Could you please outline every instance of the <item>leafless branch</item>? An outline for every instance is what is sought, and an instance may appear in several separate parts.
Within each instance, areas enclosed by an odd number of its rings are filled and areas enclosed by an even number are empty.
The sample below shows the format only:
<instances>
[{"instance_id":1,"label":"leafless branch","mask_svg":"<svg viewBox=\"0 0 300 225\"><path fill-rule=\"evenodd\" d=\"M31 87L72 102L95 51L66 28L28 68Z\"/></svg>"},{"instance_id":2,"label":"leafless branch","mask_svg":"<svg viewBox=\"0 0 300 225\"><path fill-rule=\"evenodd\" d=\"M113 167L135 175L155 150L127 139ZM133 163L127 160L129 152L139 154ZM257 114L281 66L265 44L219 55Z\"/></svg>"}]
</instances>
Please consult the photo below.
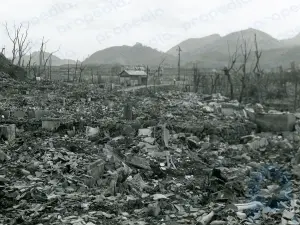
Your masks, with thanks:
<instances>
[{"instance_id":1,"label":"leafless branch","mask_svg":"<svg viewBox=\"0 0 300 225\"><path fill-rule=\"evenodd\" d=\"M227 68L228 72L230 72L234 67L236 63L238 58L240 57L238 51L239 53L239 37L236 43L235 52L232 54L231 55L230 48L228 41L227 40L228 52L229 56L229 60Z\"/></svg>"},{"instance_id":2,"label":"leafless branch","mask_svg":"<svg viewBox=\"0 0 300 225\"><path fill-rule=\"evenodd\" d=\"M23 32L20 38L18 34L17 44L18 42L18 63L17 63L20 67L22 59L24 55L25 55L30 51L31 47L29 46L31 42L29 40L28 42L28 37L29 23L24 34ZM22 27L22 23L21 26L19 27Z\"/></svg>"},{"instance_id":3,"label":"leafless branch","mask_svg":"<svg viewBox=\"0 0 300 225\"><path fill-rule=\"evenodd\" d=\"M12 35L8 27L8 25L6 21L4 24L3 24L6 30L6 32L9 38L13 45L12 48L12 60L11 58L12 63L14 63L18 51L17 46L19 35L20 30L22 26L22 24L17 28L15 24L14 25L14 35Z\"/></svg>"},{"instance_id":4,"label":"leafless branch","mask_svg":"<svg viewBox=\"0 0 300 225\"><path fill-rule=\"evenodd\" d=\"M256 34L254 34L254 38L255 50L255 64L253 69L253 73L256 74L262 74L263 72L263 71L260 67L259 62L260 64L260 59L262 55L262 50L259 51L258 48L258 46Z\"/></svg>"},{"instance_id":5,"label":"leafless branch","mask_svg":"<svg viewBox=\"0 0 300 225\"><path fill-rule=\"evenodd\" d=\"M236 43L235 51L232 55L230 51L229 43L227 42L229 58L228 66L223 69L224 73L227 78L230 88L230 95L231 101L234 97L233 84L231 74L231 70L234 70L234 67L236 63L238 58L239 58L239 38Z\"/></svg>"},{"instance_id":6,"label":"leafless branch","mask_svg":"<svg viewBox=\"0 0 300 225\"><path fill-rule=\"evenodd\" d=\"M82 73L86 67L86 66L83 65L83 61L82 61L79 68L80 73L79 76L79 82L83 81L82 80Z\"/></svg>"},{"instance_id":7,"label":"leafless branch","mask_svg":"<svg viewBox=\"0 0 300 225\"><path fill-rule=\"evenodd\" d=\"M44 54L46 51L46 44L47 44L49 40L45 41L44 42L44 38L43 36L41 45L40 49L39 62L39 69L38 76L40 76L45 72L47 64L49 60L52 56L54 53L58 52L60 48L59 48L55 51L51 52L47 57L48 58L45 58L45 54Z\"/></svg>"},{"instance_id":8,"label":"leafless branch","mask_svg":"<svg viewBox=\"0 0 300 225\"><path fill-rule=\"evenodd\" d=\"M244 38L243 34L241 34L242 38L241 50L242 58L242 63L238 70L242 70L241 83L241 88L240 92L239 101L241 102L244 96L244 93L247 86L247 64L252 51L252 46L250 45L249 47L249 41Z\"/></svg>"}]
</instances>

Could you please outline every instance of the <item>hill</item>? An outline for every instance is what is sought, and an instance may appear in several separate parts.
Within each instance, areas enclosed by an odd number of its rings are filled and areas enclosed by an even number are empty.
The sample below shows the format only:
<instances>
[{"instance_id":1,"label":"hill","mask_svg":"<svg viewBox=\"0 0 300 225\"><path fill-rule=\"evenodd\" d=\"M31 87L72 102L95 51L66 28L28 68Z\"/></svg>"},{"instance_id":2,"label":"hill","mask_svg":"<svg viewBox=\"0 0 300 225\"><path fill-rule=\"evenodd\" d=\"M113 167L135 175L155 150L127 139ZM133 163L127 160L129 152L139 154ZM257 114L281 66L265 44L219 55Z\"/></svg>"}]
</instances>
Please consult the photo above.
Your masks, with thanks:
<instances>
[{"instance_id":1,"label":"hill","mask_svg":"<svg viewBox=\"0 0 300 225\"><path fill-rule=\"evenodd\" d=\"M235 50L237 43L241 44L244 38L248 43L254 47L254 34L256 34L257 41L259 44L260 49L265 50L273 49L283 47L283 44L278 40L274 38L270 35L262 31L251 28L248 29L234 32L233 32L227 35L212 43L208 46L205 47L206 51L216 51L224 53L228 53L228 45L231 50Z\"/></svg>"},{"instance_id":2,"label":"hill","mask_svg":"<svg viewBox=\"0 0 300 225\"><path fill-rule=\"evenodd\" d=\"M176 57L173 56L144 45L138 43L133 46L125 46L127 45L110 47L96 52L94 53L83 62L85 64L111 64L134 65L145 65L154 66L159 65L162 60L166 57L164 64L174 64L176 61Z\"/></svg>"},{"instance_id":3,"label":"hill","mask_svg":"<svg viewBox=\"0 0 300 225\"><path fill-rule=\"evenodd\" d=\"M178 55L178 52L177 49L179 45L182 48L180 49L184 49L183 54L192 52L196 49L201 49L208 45L213 43L221 39L221 36L218 34L213 34L208 36L200 38L191 38L184 41L183 41L176 46L172 47L171 49L167 51L168 54L176 56Z\"/></svg>"},{"instance_id":4,"label":"hill","mask_svg":"<svg viewBox=\"0 0 300 225\"><path fill-rule=\"evenodd\" d=\"M194 41L192 38L182 42L178 45L182 47L182 53L181 58L184 65L190 67L196 62L201 67L210 68L223 67L228 64L228 47L231 53L235 51L237 45L240 46L243 40L247 41L249 48L254 49L254 34L256 34L257 41L259 49L263 51L261 62L262 67L267 68L275 67L280 65L289 66L291 61L296 61L300 54L300 48L294 46L300 46L300 34L291 39L283 40L278 40L270 35L262 31L251 28L248 29L234 32L219 38L209 44L205 44L198 39L198 48L184 48L180 44L182 43L186 46L192 46ZM177 45L171 48L172 49L177 48ZM250 61L255 59L249 58Z\"/></svg>"},{"instance_id":5,"label":"hill","mask_svg":"<svg viewBox=\"0 0 300 225\"><path fill-rule=\"evenodd\" d=\"M300 46L300 34L296 35L295 37L287 39L281 40L281 42L285 45L283 46L289 47Z\"/></svg>"},{"instance_id":6,"label":"hill","mask_svg":"<svg viewBox=\"0 0 300 225\"><path fill-rule=\"evenodd\" d=\"M76 64L76 62L75 60L67 59L61 59L53 54L52 57L52 66L59 66L68 64L69 61L69 64ZM31 60L31 64L35 63L37 66L39 63L39 52L37 51L31 54L32 59ZM25 55L23 58L24 60L24 64L27 65L30 59L30 57L29 55ZM47 59L49 57L50 53L46 52L44 54L45 59ZM49 65L49 63L46 64Z\"/></svg>"},{"instance_id":7,"label":"hill","mask_svg":"<svg viewBox=\"0 0 300 225\"><path fill-rule=\"evenodd\" d=\"M208 54L210 60L216 59L220 58L219 54L224 55L224 54L228 56L228 47L230 50L230 52L234 52L237 45L239 46L242 44L243 40L247 41L249 48L252 47L254 50L254 34L256 34L258 44L260 49L264 50L264 51L272 49L280 48L284 46L282 42L274 38L270 35L264 32L250 28L248 29L231 33L209 44L208 44L182 55L182 59L186 62L193 61L207 56Z\"/></svg>"}]
</instances>

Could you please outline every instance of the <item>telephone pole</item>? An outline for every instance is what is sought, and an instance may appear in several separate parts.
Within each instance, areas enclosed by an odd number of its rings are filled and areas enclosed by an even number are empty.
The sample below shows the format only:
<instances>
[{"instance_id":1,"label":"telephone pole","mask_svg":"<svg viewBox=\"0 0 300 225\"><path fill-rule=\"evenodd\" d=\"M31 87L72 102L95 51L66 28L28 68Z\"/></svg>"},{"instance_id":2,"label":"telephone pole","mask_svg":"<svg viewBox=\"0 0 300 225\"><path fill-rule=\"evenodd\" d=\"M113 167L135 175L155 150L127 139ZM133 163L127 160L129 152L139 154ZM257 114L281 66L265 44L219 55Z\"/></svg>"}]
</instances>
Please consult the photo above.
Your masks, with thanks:
<instances>
[{"instance_id":1,"label":"telephone pole","mask_svg":"<svg viewBox=\"0 0 300 225\"><path fill-rule=\"evenodd\" d=\"M146 83L146 87L148 87L148 79L149 73L149 69L148 64L146 70L147 74Z\"/></svg>"},{"instance_id":2,"label":"telephone pole","mask_svg":"<svg viewBox=\"0 0 300 225\"><path fill-rule=\"evenodd\" d=\"M182 50L181 49L179 45L177 50L178 52L178 80L180 80L180 54Z\"/></svg>"}]
</instances>

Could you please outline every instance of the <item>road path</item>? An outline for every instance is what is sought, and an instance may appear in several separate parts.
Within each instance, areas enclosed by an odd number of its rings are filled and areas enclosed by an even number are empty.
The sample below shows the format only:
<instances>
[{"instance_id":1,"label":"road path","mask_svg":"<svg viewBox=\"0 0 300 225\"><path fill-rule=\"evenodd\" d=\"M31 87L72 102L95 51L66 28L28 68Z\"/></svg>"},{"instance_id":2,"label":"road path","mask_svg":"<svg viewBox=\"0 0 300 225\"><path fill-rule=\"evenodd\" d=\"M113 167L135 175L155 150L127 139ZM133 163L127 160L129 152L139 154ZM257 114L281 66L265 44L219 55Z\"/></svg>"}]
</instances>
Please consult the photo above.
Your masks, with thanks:
<instances>
[{"instance_id":1,"label":"road path","mask_svg":"<svg viewBox=\"0 0 300 225\"><path fill-rule=\"evenodd\" d=\"M171 86L171 84L162 84L158 85L151 85L145 86L147 85L140 86L136 86L132 87L124 88L118 91L125 91L125 92L137 90L142 89L149 87L155 87L153 86L158 87Z\"/></svg>"}]
</instances>

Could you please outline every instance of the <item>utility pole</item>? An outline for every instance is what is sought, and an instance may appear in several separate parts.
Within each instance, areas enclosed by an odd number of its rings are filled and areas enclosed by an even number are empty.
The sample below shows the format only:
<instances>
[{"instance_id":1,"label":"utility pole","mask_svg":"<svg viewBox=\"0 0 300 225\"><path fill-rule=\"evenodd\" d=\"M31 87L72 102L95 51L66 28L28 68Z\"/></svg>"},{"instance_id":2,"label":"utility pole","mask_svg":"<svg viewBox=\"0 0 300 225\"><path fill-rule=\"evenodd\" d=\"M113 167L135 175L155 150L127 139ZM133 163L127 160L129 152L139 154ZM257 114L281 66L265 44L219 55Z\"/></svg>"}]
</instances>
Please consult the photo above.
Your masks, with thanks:
<instances>
[{"instance_id":1,"label":"utility pole","mask_svg":"<svg viewBox=\"0 0 300 225\"><path fill-rule=\"evenodd\" d=\"M295 112L297 108L297 104L298 90L298 74L296 70L295 62L292 62L291 65L291 69L292 75L294 79L295 84L295 88L294 93L295 91L294 98L294 108Z\"/></svg>"},{"instance_id":2,"label":"utility pole","mask_svg":"<svg viewBox=\"0 0 300 225\"><path fill-rule=\"evenodd\" d=\"M148 87L148 80L149 72L149 68L147 64L147 70L146 68L147 74L146 83L146 87Z\"/></svg>"},{"instance_id":3,"label":"utility pole","mask_svg":"<svg viewBox=\"0 0 300 225\"><path fill-rule=\"evenodd\" d=\"M182 50L181 49L179 45L177 50L178 52L178 80L180 80L180 54Z\"/></svg>"},{"instance_id":4,"label":"utility pole","mask_svg":"<svg viewBox=\"0 0 300 225\"><path fill-rule=\"evenodd\" d=\"M70 64L68 59L68 68L67 72L68 78L68 83L70 80Z\"/></svg>"}]
</instances>

